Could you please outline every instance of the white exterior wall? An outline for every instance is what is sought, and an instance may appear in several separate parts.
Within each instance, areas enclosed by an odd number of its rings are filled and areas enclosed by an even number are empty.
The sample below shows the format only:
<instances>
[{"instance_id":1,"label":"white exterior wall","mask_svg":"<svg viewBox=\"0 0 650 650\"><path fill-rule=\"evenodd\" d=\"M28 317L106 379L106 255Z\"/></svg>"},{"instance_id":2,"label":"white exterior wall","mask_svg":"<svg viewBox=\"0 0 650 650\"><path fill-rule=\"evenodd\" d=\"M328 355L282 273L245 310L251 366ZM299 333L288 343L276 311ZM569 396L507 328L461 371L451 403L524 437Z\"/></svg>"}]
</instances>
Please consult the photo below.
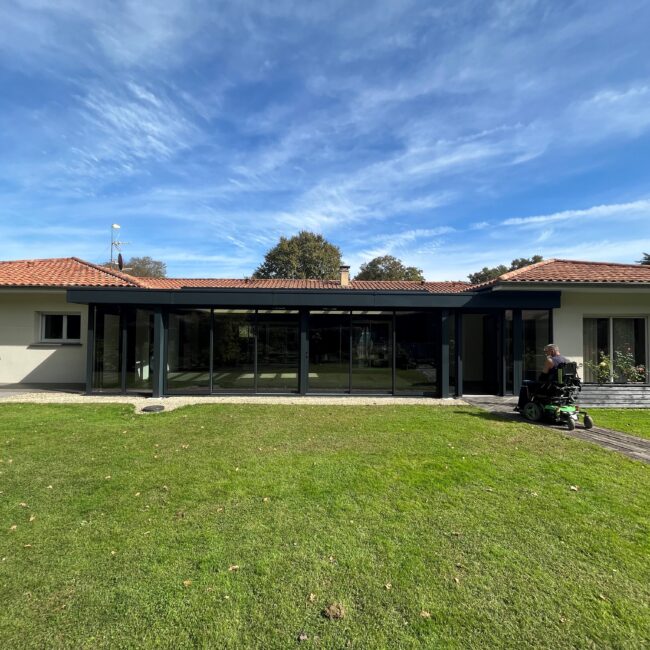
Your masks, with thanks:
<instances>
[{"instance_id":1,"label":"white exterior wall","mask_svg":"<svg viewBox=\"0 0 650 650\"><path fill-rule=\"evenodd\" d=\"M0 385L22 383L30 384L41 383L54 384L85 383L86 346L87 328L87 306L67 303L65 291L50 291L27 290L18 292L0 292ZM40 343L41 312L81 314L81 344L64 344Z\"/></svg>"},{"instance_id":2,"label":"white exterior wall","mask_svg":"<svg viewBox=\"0 0 650 650\"><path fill-rule=\"evenodd\" d=\"M599 290L590 292L582 291L563 290L561 297L561 308L553 310L553 324L554 342L560 346L562 354L579 363L583 364L583 317L646 317L646 347L650 339L650 333L648 329L650 321L650 291L644 291L620 289L607 291Z\"/></svg>"}]
</instances>

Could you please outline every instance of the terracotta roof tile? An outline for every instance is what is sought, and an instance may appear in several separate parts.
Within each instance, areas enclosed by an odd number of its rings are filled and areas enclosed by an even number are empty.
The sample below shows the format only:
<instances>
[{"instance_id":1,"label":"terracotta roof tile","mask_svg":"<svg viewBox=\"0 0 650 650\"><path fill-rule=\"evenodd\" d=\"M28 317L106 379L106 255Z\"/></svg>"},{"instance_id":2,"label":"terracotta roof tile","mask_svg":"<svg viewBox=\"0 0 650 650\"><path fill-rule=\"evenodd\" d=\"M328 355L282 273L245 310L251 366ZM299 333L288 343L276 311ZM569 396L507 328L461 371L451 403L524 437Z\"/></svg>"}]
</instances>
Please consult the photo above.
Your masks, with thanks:
<instances>
[{"instance_id":1,"label":"terracotta roof tile","mask_svg":"<svg viewBox=\"0 0 650 650\"><path fill-rule=\"evenodd\" d=\"M501 283L521 282L564 283L593 283L602 284L631 283L635 284L644 283L650 283L650 266L634 264L625 264L583 261L549 259L502 275L495 281Z\"/></svg>"},{"instance_id":2,"label":"terracotta roof tile","mask_svg":"<svg viewBox=\"0 0 650 650\"><path fill-rule=\"evenodd\" d=\"M74 257L64 258L21 260L0 262L0 286L9 287L132 287L144 286L137 278L90 263Z\"/></svg>"}]
</instances>

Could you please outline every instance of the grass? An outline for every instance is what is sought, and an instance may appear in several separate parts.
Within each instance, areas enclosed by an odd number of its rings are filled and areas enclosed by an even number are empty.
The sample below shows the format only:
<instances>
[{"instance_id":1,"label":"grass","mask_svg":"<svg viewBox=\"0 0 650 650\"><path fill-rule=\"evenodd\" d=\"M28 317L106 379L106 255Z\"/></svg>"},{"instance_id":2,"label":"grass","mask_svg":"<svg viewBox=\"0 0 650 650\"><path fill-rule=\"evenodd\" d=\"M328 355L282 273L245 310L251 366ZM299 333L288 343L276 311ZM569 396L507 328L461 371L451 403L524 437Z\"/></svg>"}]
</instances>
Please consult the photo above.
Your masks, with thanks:
<instances>
[{"instance_id":1,"label":"grass","mask_svg":"<svg viewBox=\"0 0 650 650\"><path fill-rule=\"evenodd\" d=\"M608 428L645 438L650 440L650 409L632 409L628 408L624 409L596 409L594 408L589 410L597 426Z\"/></svg>"},{"instance_id":2,"label":"grass","mask_svg":"<svg viewBox=\"0 0 650 650\"><path fill-rule=\"evenodd\" d=\"M647 466L548 429L498 420L473 408L226 405L207 405L138 417L128 406L1 405L0 410L0 632L3 647L159 648L306 648L646 647L650 640L650 484ZM327 620L320 612L331 603L341 603L347 612L343 620Z\"/></svg>"}]
</instances>

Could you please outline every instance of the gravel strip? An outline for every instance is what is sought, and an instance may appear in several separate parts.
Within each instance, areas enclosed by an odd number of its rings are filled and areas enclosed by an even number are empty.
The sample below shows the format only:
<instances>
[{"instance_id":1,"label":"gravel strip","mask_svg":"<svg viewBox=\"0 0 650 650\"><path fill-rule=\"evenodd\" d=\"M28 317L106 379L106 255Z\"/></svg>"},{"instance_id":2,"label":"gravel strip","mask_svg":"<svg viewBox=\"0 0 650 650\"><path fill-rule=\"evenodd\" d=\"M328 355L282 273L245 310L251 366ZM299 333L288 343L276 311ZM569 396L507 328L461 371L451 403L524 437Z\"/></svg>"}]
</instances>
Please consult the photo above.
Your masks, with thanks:
<instances>
[{"instance_id":1,"label":"gravel strip","mask_svg":"<svg viewBox=\"0 0 650 650\"><path fill-rule=\"evenodd\" d=\"M158 398L122 395L89 395L65 392L20 392L8 391L4 394L0 390L0 403L70 404L132 404L139 413L144 407L158 404L163 405L166 411L189 405L214 404L276 404L299 405L339 405L350 406L373 405L381 406L398 405L440 406L467 406L463 400L452 398L445 399L418 397L368 396L298 396L266 395L244 396L235 395L203 396L177 396Z\"/></svg>"}]
</instances>

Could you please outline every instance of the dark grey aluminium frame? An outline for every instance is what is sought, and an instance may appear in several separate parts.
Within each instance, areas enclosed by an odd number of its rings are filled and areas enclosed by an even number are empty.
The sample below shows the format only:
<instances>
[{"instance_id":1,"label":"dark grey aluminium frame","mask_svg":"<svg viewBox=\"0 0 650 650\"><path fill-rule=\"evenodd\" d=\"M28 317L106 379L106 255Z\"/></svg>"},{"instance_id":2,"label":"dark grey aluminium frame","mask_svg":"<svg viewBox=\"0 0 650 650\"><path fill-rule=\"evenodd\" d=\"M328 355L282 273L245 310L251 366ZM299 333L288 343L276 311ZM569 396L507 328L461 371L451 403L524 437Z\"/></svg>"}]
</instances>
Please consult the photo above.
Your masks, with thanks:
<instances>
[{"instance_id":1,"label":"dark grey aluminium frame","mask_svg":"<svg viewBox=\"0 0 650 650\"><path fill-rule=\"evenodd\" d=\"M307 393L308 341L308 309L327 308L358 310L419 310L440 309L440 396L450 397L449 370L450 315L455 315L456 356L454 360L456 375L455 395L462 395L462 320L458 316L466 311L513 310L513 330L514 386L520 385L523 368L523 324L521 317L521 309L553 309L560 306L560 291L496 291L488 290L450 294L430 293L426 291L365 291L338 289L314 290L223 289L185 288L178 290L157 290L125 287L124 288L81 288L69 289L67 293L68 303L88 304L87 391L92 392L95 324L93 307L97 305L137 306L154 309L153 396L165 395L165 385L167 314L169 308L258 308L299 309L300 315L299 393ZM500 372L500 390L504 389L504 372Z\"/></svg>"}]
</instances>

